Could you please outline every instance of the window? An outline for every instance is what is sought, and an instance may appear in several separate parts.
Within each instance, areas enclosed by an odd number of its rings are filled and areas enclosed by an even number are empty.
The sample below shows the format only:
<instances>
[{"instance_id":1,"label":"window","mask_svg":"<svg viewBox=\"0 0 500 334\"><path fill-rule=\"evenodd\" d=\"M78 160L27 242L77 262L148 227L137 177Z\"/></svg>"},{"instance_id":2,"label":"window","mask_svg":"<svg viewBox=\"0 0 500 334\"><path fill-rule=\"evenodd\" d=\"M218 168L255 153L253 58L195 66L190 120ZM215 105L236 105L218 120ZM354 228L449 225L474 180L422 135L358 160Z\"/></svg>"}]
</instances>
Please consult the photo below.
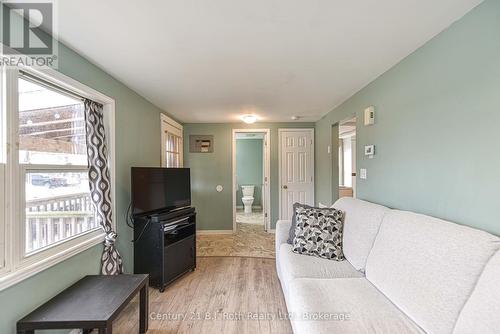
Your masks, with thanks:
<instances>
[{"instance_id":1,"label":"window","mask_svg":"<svg viewBox=\"0 0 500 334\"><path fill-rule=\"evenodd\" d=\"M97 223L89 189L83 96L102 103L104 107L111 175L113 184L113 125L114 101L83 85L54 71L38 71L30 69L3 69L1 103L0 170L0 245L0 290L102 241L103 233Z\"/></svg>"},{"instance_id":2,"label":"window","mask_svg":"<svg viewBox=\"0 0 500 334\"><path fill-rule=\"evenodd\" d=\"M5 233L6 229L5 220L7 216L5 198L5 189L6 157L7 146L6 143L6 115L4 111L5 100L4 95L0 93L0 275L3 271L6 264L5 254L6 244L5 245L6 237ZM0 92L3 92L5 72L1 66L0 69Z\"/></svg>"},{"instance_id":3,"label":"window","mask_svg":"<svg viewBox=\"0 0 500 334\"><path fill-rule=\"evenodd\" d=\"M101 228L96 224L95 213L90 197L87 172L77 172L73 170L59 171L32 170L25 173L25 237L25 253L29 254L40 249L89 231ZM68 222L70 230L63 233L58 232L62 227L63 222Z\"/></svg>"},{"instance_id":4,"label":"window","mask_svg":"<svg viewBox=\"0 0 500 334\"><path fill-rule=\"evenodd\" d=\"M33 82L24 78L18 78L19 128L19 164L71 165L78 165L87 166L84 110L83 101L67 96L41 84Z\"/></svg>"},{"instance_id":5,"label":"window","mask_svg":"<svg viewBox=\"0 0 500 334\"><path fill-rule=\"evenodd\" d=\"M162 157L162 167L183 167L183 126L166 116L162 114L161 117L161 121Z\"/></svg>"},{"instance_id":6,"label":"window","mask_svg":"<svg viewBox=\"0 0 500 334\"><path fill-rule=\"evenodd\" d=\"M95 213L90 198L87 163L84 110L83 101L59 92L46 85L38 83L30 77L20 77L18 81L18 100L19 110L18 114L19 134L19 164L25 179L24 189L25 231L24 250L27 255L38 250L98 228L95 218ZM70 223L70 233L56 234L57 227L64 219Z\"/></svg>"},{"instance_id":7,"label":"window","mask_svg":"<svg viewBox=\"0 0 500 334\"><path fill-rule=\"evenodd\" d=\"M166 132L166 160L165 158L166 167L182 167L181 158L181 149L180 147L182 143L182 138L173 134Z\"/></svg>"}]
</instances>

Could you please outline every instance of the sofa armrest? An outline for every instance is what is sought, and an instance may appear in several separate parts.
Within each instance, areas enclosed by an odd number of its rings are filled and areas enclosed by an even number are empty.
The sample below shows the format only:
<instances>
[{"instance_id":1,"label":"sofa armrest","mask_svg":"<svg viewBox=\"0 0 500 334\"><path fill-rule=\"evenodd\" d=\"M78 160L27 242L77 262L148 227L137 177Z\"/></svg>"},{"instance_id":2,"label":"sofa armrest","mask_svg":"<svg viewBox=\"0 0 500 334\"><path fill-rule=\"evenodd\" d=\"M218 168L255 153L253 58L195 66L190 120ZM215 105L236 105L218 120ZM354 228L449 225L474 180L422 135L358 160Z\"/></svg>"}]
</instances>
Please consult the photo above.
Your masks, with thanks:
<instances>
[{"instance_id":1,"label":"sofa armrest","mask_svg":"<svg viewBox=\"0 0 500 334\"><path fill-rule=\"evenodd\" d=\"M291 221L283 220L278 220L276 224L275 235L275 254L277 274L279 279L281 280L281 274L280 263L279 252L281 245L287 243L287 242L289 235L289 230L291 226Z\"/></svg>"},{"instance_id":2,"label":"sofa armrest","mask_svg":"<svg viewBox=\"0 0 500 334\"><path fill-rule=\"evenodd\" d=\"M287 242L289 235L289 230L291 226L291 221L285 220L280 220L276 222L275 237L275 241L276 249L277 253L281 244L288 243Z\"/></svg>"}]
</instances>

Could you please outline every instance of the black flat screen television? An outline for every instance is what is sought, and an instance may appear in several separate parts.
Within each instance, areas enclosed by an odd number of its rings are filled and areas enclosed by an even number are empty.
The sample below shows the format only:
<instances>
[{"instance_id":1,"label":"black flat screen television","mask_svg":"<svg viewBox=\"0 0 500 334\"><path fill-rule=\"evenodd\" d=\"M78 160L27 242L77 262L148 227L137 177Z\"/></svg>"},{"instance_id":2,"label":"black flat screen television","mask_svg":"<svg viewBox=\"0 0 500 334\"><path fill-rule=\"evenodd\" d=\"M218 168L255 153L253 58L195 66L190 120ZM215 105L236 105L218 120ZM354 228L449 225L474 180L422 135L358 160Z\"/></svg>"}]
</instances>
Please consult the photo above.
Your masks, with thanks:
<instances>
[{"instance_id":1,"label":"black flat screen television","mask_svg":"<svg viewBox=\"0 0 500 334\"><path fill-rule=\"evenodd\" d=\"M166 168L144 167L132 167L131 170L132 213L134 216L149 215L162 212L167 212L191 206L190 168Z\"/></svg>"}]
</instances>

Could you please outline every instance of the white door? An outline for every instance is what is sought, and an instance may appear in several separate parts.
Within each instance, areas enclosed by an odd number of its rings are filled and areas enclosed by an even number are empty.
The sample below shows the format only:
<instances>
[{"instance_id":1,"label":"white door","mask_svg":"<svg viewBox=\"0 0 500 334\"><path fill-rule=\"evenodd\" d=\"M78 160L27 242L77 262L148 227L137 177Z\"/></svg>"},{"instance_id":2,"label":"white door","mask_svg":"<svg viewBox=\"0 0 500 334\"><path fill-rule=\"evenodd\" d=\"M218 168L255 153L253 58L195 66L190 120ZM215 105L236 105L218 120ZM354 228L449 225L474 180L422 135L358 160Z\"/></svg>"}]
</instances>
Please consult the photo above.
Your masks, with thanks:
<instances>
[{"instance_id":1,"label":"white door","mask_svg":"<svg viewBox=\"0 0 500 334\"><path fill-rule=\"evenodd\" d=\"M314 129L280 129L279 133L280 139L280 219L285 220L290 220L293 213L292 205L296 202L310 205L314 205L314 145L313 141Z\"/></svg>"}]
</instances>

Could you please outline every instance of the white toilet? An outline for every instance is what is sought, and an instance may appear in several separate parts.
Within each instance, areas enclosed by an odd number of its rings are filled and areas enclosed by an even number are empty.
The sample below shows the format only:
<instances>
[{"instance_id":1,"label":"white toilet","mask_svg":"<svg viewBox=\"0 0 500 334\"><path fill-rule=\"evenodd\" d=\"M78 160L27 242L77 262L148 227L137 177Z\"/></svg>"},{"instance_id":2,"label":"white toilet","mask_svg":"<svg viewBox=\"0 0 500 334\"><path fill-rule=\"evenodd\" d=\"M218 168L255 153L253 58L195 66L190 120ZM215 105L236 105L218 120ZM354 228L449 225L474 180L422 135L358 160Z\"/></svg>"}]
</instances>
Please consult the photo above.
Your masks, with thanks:
<instances>
[{"instance_id":1,"label":"white toilet","mask_svg":"<svg viewBox=\"0 0 500 334\"><path fill-rule=\"evenodd\" d=\"M247 185L245 186L241 186L243 195L242 200L242 201L244 205L244 212L247 214L252 213L252 206L254 199L253 195L254 193L254 186L252 185Z\"/></svg>"}]
</instances>

